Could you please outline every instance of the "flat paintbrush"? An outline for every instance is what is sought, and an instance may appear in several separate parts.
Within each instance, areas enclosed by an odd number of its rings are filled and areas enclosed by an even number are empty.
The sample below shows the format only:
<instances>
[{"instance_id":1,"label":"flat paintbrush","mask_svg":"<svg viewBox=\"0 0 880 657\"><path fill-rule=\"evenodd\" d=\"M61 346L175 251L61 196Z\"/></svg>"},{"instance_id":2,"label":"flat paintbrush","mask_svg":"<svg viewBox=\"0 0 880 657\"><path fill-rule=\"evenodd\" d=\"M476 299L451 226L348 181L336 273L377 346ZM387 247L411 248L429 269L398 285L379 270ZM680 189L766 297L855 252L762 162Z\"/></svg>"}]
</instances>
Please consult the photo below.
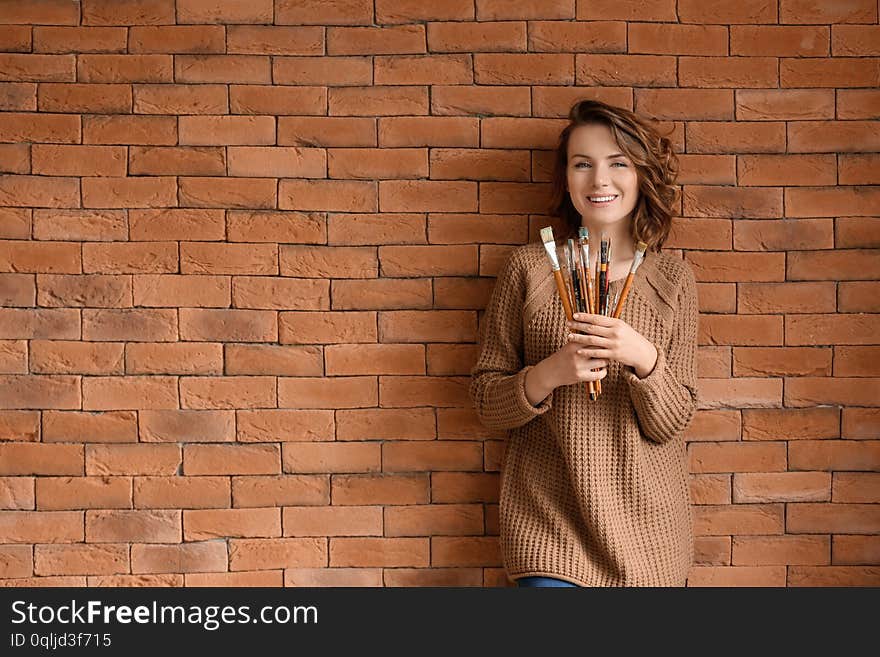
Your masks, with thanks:
<instances>
[{"instance_id":1,"label":"flat paintbrush","mask_svg":"<svg viewBox=\"0 0 880 657\"><path fill-rule=\"evenodd\" d=\"M631 266L623 287L621 291L612 316L618 319L622 311L623 307L631 288L635 274L644 259L645 253L647 246L646 242L638 241Z\"/></svg>"}]
</instances>

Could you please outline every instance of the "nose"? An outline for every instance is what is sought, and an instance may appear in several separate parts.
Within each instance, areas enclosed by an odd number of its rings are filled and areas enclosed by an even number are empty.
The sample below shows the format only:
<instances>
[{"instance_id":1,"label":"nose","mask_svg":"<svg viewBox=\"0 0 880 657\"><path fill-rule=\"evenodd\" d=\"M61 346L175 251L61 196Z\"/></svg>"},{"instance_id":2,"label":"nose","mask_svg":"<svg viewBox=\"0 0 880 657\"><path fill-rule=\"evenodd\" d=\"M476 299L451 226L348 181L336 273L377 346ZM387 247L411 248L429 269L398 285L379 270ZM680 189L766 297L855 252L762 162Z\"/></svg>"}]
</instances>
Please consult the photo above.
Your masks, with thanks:
<instances>
[{"instance_id":1,"label":"nose","mask_svg":"<svg viewBox=\"0 0 880 657\"><path fill-rule=\"evenodd\" d=\"M593 168L594 176L593 181L596 187L607 187L610 182L610 172L608 168L600 165Z\"/></svg>"}]
</instances>

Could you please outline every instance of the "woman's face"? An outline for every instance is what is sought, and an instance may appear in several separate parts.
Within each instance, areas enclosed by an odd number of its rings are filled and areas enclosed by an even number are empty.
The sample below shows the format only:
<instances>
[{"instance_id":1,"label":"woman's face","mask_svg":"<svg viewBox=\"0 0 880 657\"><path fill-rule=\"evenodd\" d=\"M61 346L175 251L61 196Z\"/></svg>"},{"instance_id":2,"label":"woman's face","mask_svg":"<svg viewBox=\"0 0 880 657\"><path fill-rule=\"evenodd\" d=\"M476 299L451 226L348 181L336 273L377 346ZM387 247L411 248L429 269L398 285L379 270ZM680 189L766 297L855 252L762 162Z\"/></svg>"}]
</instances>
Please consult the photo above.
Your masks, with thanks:
<instances>
[{"instance_id":1,"label":"woman's face","mask_svg":"<svg viewBox=\"0 0 880 657\"><path fill-rule=\"evenodd\" d=\"M568 147L567 188L574 206L582 216L582 224L595 229L606 230L623 221L629 221L639 197L637 171L632 162L624 155L614 139L610 128L602 124L580 125L570 133Z\"/></svg>"}]
</instances>

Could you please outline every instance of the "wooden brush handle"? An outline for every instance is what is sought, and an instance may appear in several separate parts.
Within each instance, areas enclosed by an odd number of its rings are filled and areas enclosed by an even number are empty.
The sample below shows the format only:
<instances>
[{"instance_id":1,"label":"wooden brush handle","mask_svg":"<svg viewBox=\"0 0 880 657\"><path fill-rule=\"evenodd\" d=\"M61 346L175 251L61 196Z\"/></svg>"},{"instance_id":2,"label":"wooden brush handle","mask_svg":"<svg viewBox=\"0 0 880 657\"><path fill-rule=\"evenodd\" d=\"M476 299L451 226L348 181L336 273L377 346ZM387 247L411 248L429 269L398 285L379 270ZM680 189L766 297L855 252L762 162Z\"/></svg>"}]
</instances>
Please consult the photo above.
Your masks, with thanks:
<instances>
[{"instance_id":1,"label":"wooden brush handle","mask_svg":"<svg viewBox=\"0 0 880 657\"><path fill-rule=\"evenodd\" d=\"M556 282L558 293L563 305L564 310L567 320L572 321L573 319L573 314L571 304L568 297L567 287L561 272L560 270L554 270L554 275ZM595 398L597 394L595 382L590 381L588 390L591 400Z\"/></svg>"},{"instance_id":2,"label":"wooden brush handle","mask_svg":"<svg viewBox=\"0 0 880 657\"><path fill-rule=\"evenodd\" d=\"M619 318L623 308L624 304L632 285L634 277L634 275L631 271L628 275L626 279L617 304L614 310L612 317Z\"/></svg>"}]
</instances>

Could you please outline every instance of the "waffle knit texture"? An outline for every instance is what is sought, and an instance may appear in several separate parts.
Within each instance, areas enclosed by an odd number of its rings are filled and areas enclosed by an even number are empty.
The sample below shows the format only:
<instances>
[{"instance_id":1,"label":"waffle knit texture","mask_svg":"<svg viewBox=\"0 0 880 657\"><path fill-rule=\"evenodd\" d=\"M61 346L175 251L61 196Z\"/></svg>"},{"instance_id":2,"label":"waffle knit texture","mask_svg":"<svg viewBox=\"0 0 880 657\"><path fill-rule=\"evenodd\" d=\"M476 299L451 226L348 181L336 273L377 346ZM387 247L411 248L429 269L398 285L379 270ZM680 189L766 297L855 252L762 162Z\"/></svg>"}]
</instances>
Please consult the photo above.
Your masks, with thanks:
<instances>
[{"instance_id":1,"label":"waffle knit texture","mask_svg":"<svg viewBox=\"0 0 880 657\"><path fill-rule=\"evenodd\" d=\"M611 360L599 400L589 401L586 383L558 387L535 407L526 399L524 377L533 366L565 345L568 332L565 315L542 243L533 243L515 248L501 270L481 324L479 357L471 372L470 395L481 422L489 428L508 431L508 441L501 472L500 535L503 563L510 579L533 575L557 577L582 586L684 586L693 558L693 523L684 432L696 409L696 340L698 313L695 279L690 266L677 256L649 251L636 275L621 318L657 347L657 361L652 371L641 380L631 368ZM612 297L623 287L623 278L610 283Z\"/></svg>"}]
</instances>

